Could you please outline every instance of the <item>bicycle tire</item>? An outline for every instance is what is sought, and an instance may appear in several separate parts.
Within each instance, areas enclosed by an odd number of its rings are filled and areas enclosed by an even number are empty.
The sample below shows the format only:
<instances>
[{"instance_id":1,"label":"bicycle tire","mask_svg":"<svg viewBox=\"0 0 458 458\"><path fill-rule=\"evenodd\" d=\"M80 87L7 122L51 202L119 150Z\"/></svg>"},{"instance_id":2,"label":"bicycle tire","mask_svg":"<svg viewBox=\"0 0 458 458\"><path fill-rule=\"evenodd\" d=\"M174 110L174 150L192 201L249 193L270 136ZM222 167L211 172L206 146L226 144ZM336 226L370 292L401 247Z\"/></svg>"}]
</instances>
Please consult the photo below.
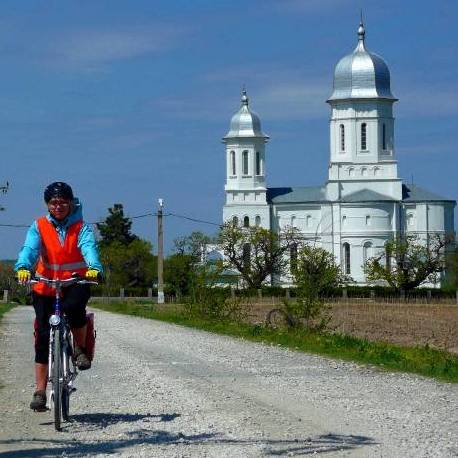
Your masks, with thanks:
<instances>
[{"instance_id":1,"label":"bicycle tire","mask_svg":"<svg viewBox=\"0 0 458 458\"><path fill-rule=\"evenodd\" d=\"M62 368L61 335L60 329L55 329L54 332L52 368L52 381L53 397L54 419L54 424L57 431L61 430L62 397L62 385L63 385Z\"/></svg>"},{"instance_id":2,"label":"bicycle tire","mask_svg":"<svg viewBox=\"0 0 458 458\"><path fill-rule=\"evenodd\" d=\"M70 393L67 384L67 380L65 380L62 389L62 417L64 421L69 421L69 403ZM63 360L66 364L67 370L69 370L69 366L70 360L68 353L68 345L64 346L65 349L62 353ZM69 374L63 374L65 377Z\"/></svg>"},{"instance_id":3,"label":"bicycle tire","mask_svg":"<svg viewBox=\"0 0 458 458\"><path fill-rule=\"evenodd\" d=\"M268 326L274 329L285 328L285 327L290 328L294 326L294 322L290 316L282 309L277 308L269 311L269 312L266 318L266 322Z\"/></svg>"}]
</instances>

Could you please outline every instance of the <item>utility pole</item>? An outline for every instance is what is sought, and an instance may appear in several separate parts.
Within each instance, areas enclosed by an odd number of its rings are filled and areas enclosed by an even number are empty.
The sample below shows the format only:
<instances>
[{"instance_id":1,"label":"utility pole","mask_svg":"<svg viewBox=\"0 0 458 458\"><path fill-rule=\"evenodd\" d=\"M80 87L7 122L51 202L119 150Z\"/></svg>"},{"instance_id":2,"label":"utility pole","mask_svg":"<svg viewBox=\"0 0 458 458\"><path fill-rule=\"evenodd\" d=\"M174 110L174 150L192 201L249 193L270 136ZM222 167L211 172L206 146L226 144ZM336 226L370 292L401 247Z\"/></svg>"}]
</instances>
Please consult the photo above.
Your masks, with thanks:
<instances>
[{"instance_id":1,"label":"utility pole","mask_svg":"<svg viewBox=\"0 0 458 458\"><path fill-rule=\"evenodd\" d=\"M9 186L9 182L6 182L6 185L0 185L0 193L5 194L7 193ZM4 211L6 209L0 205L0 211Z\"/></svg>"},{"instance_id":2,"label":"utility pole","mask_svg":"<svg viewBox=\"0 0 458 458\"><path fill-rule=\"evenodd\" d=\"M157 262L158 270L158 304L162 304L165 302L164 299L163 271L163 210L164 202L162 198L158 199L159 206L157 215L158 217L158 225L157 223L158 231L158 258Z\"/></svg>"}]
</instances>

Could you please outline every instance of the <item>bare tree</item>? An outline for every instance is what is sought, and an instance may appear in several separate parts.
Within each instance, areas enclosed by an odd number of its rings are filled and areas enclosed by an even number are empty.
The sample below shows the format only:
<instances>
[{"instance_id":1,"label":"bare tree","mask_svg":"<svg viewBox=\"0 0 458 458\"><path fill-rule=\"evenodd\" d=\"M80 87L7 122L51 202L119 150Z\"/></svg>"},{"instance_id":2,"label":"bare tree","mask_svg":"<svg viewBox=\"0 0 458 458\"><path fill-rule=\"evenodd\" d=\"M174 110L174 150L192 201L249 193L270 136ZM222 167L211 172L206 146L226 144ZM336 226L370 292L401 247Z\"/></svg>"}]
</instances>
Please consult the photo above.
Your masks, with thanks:
<instances>
[{"instance_id":1,"label":"bare tree","mask_svg":"<svg viewBox=\"0 0 458 458\"><path fill-rule=\"evenodd\" d=\"M364 266L368 281L372 283L380 281L384 281L397 290L410 290L426 282L437 283L441 274L445 269L445 258L446 250L452 242L448 237L440 234L431 234L427 240L421 240L416 234L399 236L385 243L385 251L367 260Z\"/></svg>"},{"instance_id":2,"label":"bare tree","mask_svg":"<svg viewBox=\"0 0 458 458\"><path fill-rule=\"evenodd\" d=\"M237 270L248 287L255 289L260 288L269 276L283 274L289 263L289 253L292 247L299 242L299 232L293 228L288 228L279 234L260 227L254 227L242 228L231 222L223 225L218 238L218 242L224 253L226 261L226 267Z\"/></svg>"}]
</instances>

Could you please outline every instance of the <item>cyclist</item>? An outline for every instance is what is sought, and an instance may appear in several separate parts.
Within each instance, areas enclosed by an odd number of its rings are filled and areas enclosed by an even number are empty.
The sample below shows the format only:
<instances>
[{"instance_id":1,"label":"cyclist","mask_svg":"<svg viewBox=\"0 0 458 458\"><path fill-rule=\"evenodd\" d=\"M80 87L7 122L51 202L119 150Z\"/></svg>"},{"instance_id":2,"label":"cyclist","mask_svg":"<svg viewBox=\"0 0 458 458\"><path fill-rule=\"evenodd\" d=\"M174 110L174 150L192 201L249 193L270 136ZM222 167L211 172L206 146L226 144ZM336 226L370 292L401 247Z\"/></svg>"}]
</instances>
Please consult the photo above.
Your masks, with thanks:
<instances>
[{"instance_id":1,"label":"cyclist","mask_svg":"<svg viewBox=\"0 0 458 458\"><path fill-rule=\"evenodd\" d=\"M44 190L44 199L48 209L48 214L34 221L30 227L16 263L15 268L19 283L26 284L30 279L32 270L43 277L67 279L75 272L93 281L103 272L92 228L82 220L82 206L78 199L74 198L72 188L64 182L53 182ZM54 309L55 289L41 283L33 286L32 299L36 315L37 327L35 331L35 370L36 388L29 408L39 411L46 409L46 391L48 368L49 338L50 329L49 318ZM85 353L86 331L86 305L90 296L90 289L88 285L73 284L64 290L61 306L67 315L75 343L74 356L77 366L81 371L91 368L91 362Z\"/></svg>"}]
</instances>

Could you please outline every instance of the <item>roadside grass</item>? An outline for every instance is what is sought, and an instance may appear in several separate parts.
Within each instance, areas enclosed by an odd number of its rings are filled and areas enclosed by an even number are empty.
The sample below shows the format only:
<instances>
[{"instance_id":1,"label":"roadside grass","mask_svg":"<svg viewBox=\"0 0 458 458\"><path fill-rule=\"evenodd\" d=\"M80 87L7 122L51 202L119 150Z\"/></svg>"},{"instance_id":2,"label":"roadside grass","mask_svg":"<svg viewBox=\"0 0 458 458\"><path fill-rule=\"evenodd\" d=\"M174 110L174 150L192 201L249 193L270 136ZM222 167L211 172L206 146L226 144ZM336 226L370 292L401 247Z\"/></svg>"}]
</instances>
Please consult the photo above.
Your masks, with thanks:
<instances>
[{"instance_id":1,"label":"roadside grass","mask_svg":"<svg viewBox=\"0 0 458 458\"><path fill-rule=\"evenodd\" d=\"M373 342L363 339L341 334L320 333L312 332L303 329L293 330L275 330L259 324L255 325L245 323L222 321L216 321L185 315L179 305L172 305L161 308L155 305L148 305L131 302L126 303L90 303L92 307L112 312L148 318L186 326L220 334L237 337L252 341L266 343L304 352L308 352L379 367L386 370L413 373L433 378L442 381L458 383L458 357L450 353L425 346L407 347L381 342Z\"/></svg>"},{"instance_id":2,"label":"roadside grass","mask_svg":"<svg viewBox=\"0 0 458 458\"><path fill-rule=\"evenodd\" d=\"M5 313L12 309L15 305L16 304L6 303L0 303L0 321Z\"/></svg>"}]
</instances>

